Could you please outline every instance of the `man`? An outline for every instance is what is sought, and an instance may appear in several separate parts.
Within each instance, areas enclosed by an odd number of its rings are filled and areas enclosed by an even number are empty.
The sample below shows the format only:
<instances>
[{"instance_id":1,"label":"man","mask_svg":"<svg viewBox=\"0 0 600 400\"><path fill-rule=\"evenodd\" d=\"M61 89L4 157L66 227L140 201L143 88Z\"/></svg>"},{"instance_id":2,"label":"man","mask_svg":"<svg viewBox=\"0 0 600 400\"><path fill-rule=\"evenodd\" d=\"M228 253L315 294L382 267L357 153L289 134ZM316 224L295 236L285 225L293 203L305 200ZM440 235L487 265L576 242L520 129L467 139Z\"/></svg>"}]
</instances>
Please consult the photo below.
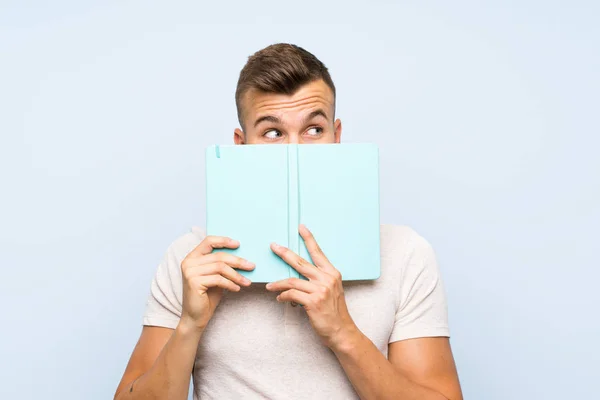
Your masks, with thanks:
<instances>
[{"instance_id":1,"label":"man","mask_svg":"<svg viewBox=\"0 0 600 400\"><path fill-rule=\"evenodd\" d=\"M337 269L326 258L327 249L321 250L307 227L299 226L299 232L309 250L314 265L276 243L271 245L272 251L305 276L308 281L291 278L265 285L250 282L237 271L258 268L252 262L214 249L235 248L240 245L234 238L204 236L201 230L195 228L170 246L154 278L144 318L144 326L114 399L148 399L183 400L187 398L191 375L194 380L194 399L266 398L271 399L463 399L449 343L445 297L433 251L428 243L409 228L383 225L381 229L381 277L375 281L343 282ZM340 143L342 129L341 121L335 118L335 88L326 67L312 54L294 45L277 43L252 55L241 72L236 93L236 102L241 129L234 130L235 144L298 143ZM236 192L240 197L240 207L251 207L251 200Z\"/></svg>"}]
</instances>

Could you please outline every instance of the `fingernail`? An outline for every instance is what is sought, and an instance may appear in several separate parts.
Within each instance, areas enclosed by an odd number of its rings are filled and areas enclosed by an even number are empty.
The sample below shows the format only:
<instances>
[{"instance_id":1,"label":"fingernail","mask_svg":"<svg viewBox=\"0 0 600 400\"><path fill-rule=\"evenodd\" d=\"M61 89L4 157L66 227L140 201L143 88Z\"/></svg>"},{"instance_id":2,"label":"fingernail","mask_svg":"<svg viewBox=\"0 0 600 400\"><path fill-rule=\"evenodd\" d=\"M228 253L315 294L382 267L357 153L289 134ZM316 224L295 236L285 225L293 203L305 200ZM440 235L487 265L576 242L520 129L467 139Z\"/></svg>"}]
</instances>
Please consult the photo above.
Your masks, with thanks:
<instances>
[{"instance_id":1,"label":"fingernail","mask_svg":"<svg viewBox=\"0 0 600 400\"><path fill-rule=\"evenodd\" d=\"M253 268L255 265L255 264L251 262L246 260L244 263L244 266L249 268Z\"/></svg>"},{"instance_id":2,"label":"fingernail","mask_svg":"<svg viewBox=\"0 0 600 400\"><path fill-rule=\"evenodd\" d=\"M239 245L239 241L232 239L230 239L230 243L235 246L238 246Z\"/></svg>"},{"instance_id":3,"label":"fingernail","mask_svg":"<svg viewBox=\"0 0 600 400\"><path fill-rule=\"evenodd\" d=\"M267 289L269 289L273 286L272 285L271 283L267 283L266 286Z\"/></svg>"},{"instance_id":4,"label":"fingernail","mask_svg":"<svg viewBox=\"0 0 600 400\"><path fill-rule=\"evenodd\" d=\"M280 301L280 297L279 294L276 298L277 301Z\"/></svg>"},{"instance_id":5,"label":"fingernail","mask_svg":"<svg viewBox=\"0 0 600 400\"><path fill-rule=\"evenodd\" d=\"M276 243L272 243L272 247L275 249L278 249L282 247Z\"/></svg>"},{"instance_id":6,"label":"fingernail","mask_svg":"<svg viewBox=\"0 0 600 400\"><path fill-rule=\"evenodd\" d=\"M245 277L242 277L242 281L246 284L250 284L251 282L252 281Z\"/></svg>"}]
</instances>

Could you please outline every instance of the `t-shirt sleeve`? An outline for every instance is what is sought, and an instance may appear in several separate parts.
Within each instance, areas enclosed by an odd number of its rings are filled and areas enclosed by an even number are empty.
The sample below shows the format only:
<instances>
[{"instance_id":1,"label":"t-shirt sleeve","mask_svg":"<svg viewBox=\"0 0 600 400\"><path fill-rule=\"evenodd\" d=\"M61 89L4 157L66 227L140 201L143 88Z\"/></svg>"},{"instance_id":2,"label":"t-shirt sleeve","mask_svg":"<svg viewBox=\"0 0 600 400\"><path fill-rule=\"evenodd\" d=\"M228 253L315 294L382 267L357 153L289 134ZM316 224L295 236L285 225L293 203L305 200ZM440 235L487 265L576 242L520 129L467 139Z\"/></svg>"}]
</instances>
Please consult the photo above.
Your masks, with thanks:
<instances>
[{"instance_id":1,"label":"t-shirt sleeve","mask_svg":"<svg viewBox=\"0 0 600 400\"><path fill-rule=\"evenodd\" d=\"M449 337L448 318L446 299L445 293L434 251L430 244L420 236L416 235L413 250L407 261L406 267L401 275L400 290L400 301L395 316L395 321L389 341L390 343L402 340L424 337Z\"/></svg>"},{"instance_id":2,"label":"t-shirt sleeve","mask_svg":"<svg viewBox=\"0 0 600 400\"><path fill-rule=\"evenodd\" d=\"M165 254L157 269L151 284L150 293L148 297L143 318L143 325L163 327L174 329L177 327L181 316L182 306L182 282L181 263L187 255L201 240L201 236L197 231L193 231L177 239L177 240L170 245Z\"/></svg>"}]
</instances>

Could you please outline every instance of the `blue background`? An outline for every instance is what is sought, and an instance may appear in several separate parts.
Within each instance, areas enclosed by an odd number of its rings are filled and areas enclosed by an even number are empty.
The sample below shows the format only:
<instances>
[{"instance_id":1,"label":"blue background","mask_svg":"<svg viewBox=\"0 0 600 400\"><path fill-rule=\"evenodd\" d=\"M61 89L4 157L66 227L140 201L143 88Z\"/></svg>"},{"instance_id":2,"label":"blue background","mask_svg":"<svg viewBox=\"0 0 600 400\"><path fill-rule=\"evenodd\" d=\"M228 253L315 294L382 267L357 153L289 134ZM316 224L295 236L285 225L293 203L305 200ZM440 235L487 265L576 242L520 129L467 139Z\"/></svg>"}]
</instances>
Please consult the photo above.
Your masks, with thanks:
<instances>
[{"instance_id":1,"label":"blue background","mask_svg":"<svg viewBox=\"0 0 600 400\"><path fill-rule=\"evenodd\" d=\"M338 88L338 114L344 125L344 142L375 142L381 147L382 222L410 225L428 239L437 251L448 294L453 346L466 399L575 399L596 396L600 370L599 273L600 177L600 75L600 5L591 1L531 1L296 2L2 1L0 5L0 299L2 306L0 353L0 399L111 399L141 328L142 314L152 275L167 246L193 225L204 225L204 147L216 143L229 143L237 123L233 96L238 75L248 55L273 42L287 41L306 47L326 63Z\"/></svg>"}]
</instances>

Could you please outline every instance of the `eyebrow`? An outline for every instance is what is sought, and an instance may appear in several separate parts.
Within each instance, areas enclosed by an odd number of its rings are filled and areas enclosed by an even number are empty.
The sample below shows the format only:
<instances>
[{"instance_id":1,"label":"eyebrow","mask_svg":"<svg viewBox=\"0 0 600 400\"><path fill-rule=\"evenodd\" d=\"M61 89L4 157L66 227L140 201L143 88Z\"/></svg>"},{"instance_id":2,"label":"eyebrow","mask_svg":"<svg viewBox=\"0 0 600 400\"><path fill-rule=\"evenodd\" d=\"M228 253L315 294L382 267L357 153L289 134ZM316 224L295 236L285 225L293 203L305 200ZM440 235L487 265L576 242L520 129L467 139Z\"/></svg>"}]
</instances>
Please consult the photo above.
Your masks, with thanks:
<instances>
[{"instance_id":1,"label":"eyebrow","mask_svg":"<svg viewBox=\"0 0 600 400\"><path fill-rule=\"evenodd\" d=\"M304 122L304 124L306 124L311 120L316 117L320 116L326 119L327 120L328 119L326 113L321 109L317 109L309 114L305 119Z\"/></svg>"},{"instance_id":2,"label":"eyebrow","mask_svg":"<svg viewBox=\"0 0 600 400\"><path fill-rule=\"evenodd\" d=\"M270 115L266 115L259 118L255 121L254 126L255 127L262 122L264 122L281 123L281 121L278 117Z\"/></svg>"},{"instance_id":3,"label":"eyebrow","mask_svg":"<svg viewBox=\"0 0 600 400\"><path fill-rule=\"evenodd\" d=\"M254 124L254 128L263 122L269 122L277 124L281 123L281 121L278 117L271 115L266 115L257 119ZM309 114L304 120L303 123L305 124L314 118L320 116L327 119L326 113L321 109L317 109Z\"/></svg>"}]
</instances>

